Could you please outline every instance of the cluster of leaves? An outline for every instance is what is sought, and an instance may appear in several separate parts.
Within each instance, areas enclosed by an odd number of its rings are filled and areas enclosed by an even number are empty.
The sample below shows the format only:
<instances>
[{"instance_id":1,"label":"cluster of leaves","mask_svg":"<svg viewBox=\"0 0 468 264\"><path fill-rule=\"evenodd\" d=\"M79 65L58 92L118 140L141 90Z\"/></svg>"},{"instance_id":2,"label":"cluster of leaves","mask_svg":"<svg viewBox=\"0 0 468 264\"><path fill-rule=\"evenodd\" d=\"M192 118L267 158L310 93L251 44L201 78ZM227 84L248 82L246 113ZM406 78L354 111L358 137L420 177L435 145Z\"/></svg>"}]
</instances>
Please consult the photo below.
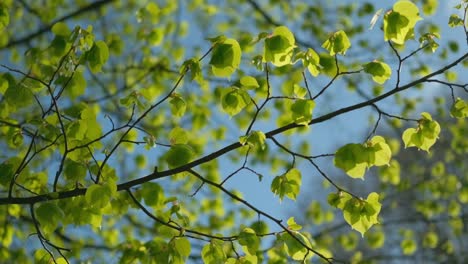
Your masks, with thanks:
<instances>
[{"instance_id":1,"label":"cluster of leaves","mask_svg":"<svg viewBox=\"0 0 468 264\"><path fill-rule=\"evenodd\" d=\"M0 145L5 151L0 154L0 202L2 214L0 233L0 261L67 263L90 256L88 261L99 261L115 255L120 263L184 263L190 260L208 263L276 263L343 260L329 241L306 231L292 216L286 222L256 205L246 184L231 184L244 172L256 175L259 183L270 174L268 190L282 202L285 197L297 201L305 184L304 161L333 188L328 197L327 213L321 215L322 204L311 203L310 216L319 223L334 220L334 208L341 212L347 226L363 235L373 249L383 247L385 238L383 231L369 231L374 226L380 226L387 193L369 190L365 200L320 168L320 158L333 157L333 164L352 178L362 178L373 167L378 167L383 182L392 185L402 184L395 140L375 134L383 115L398 129L402 121L418 123L399 134L406 148L413 147L429 152L441 133L441 126L425 111L419 120L410 118L416 102L402 97L405 91L431 82L451 89L450 115L462 121L454 129L453 147L461 156L467 152L463 123L467 115L466 84L458 83L454 70L459 63L466 66L468 52L447 59L442 53L443 64L435 71L419 65L412 58L422 56L434 57L440 45L433 39L440 35L434 27L416 25L421 19L419 7L414 2L399 0L384 15L377 49L358 39L367 32L347 19L356 15L367 18L376 12L372 4L364 3L356 11L352 5L344 5L337 10L342 30L330 28L322 6L271 2L269 7L316 17L314 25L306 21L298 28L281 25L254 1L245 2L264 22L256 21L257 17L241 22L237 12L226 25L214 14L231 9L231 2L218 7L201 1L182 4L172 0L165 3L63 1L62 5L5 1L0 4L0 46L3 63L0 78ZM346 143L331 154L309 155L310 137L301 142L317 124L332 121L338 116L371 106L378 118L364 144ZM440 211L440 204L421 199L416 207L417 212L428 217ZM381 110L382 100L393 97L403 107L401 117ZM451 193L458 191L461 204L468 201L468 189L455 176L450 178ZM411 230L405 230L401 244L404 255L413 254L417 247ZM347 85L350 94L357 95L361 102L347 106L339 100L329 100L342 93L341 85ZM448 23L468 35L466 16L452 15ZM430 230L424 237L424 247L435 248L440 244L437 232ZM217 37L202 39L190 29L198 22L200 31L207 29ZM31 235L40 242L41 248L16 247ZM347 249L352 249L359 238L350 235L339 238ZM437 10L435 1L423 1L422 10L428 14ZM21 38L14 31L24 32L36 22L43 26ZM461 215L459 202L450 201L451 217ZM310 43L299 38L301 29L316 34ZM360 49L371 52L362 59L351 52ZM444 191L429 185L428 189L435 197ZM375 85L372 97L367 96L366 85ZM468 1L463 1L457 8L468 12ZM404 66L412 67L408 77L400 71ZM183 22L184 11L193 14L191 20ZM448 47L456 55L458 43ZM383 43L388 46L386 54L380 53ZM94 24L84 29L83 23ZM76 225L81 232L72 232Z\"/></svg>"}]
</instances>

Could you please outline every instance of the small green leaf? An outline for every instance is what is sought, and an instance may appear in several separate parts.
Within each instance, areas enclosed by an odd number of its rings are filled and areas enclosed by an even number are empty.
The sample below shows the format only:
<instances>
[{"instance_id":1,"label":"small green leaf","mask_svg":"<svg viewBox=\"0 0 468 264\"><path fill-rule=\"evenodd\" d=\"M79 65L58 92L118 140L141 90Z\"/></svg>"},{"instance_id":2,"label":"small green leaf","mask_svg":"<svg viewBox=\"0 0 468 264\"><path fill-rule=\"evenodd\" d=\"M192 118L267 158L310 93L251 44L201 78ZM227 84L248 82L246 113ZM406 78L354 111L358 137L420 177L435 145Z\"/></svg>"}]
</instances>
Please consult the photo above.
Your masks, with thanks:
<instances>
[{"instance_id":1,"label":"small green leaf","mask_svg":"<svg viewBox=\"0 0 468 264\"><path fill-rule=\"evenodd\" d=\"M313 255L312 252L309 252L309 249L305 247L296 239L298 239L304 244L310 248L312 247L312 245L309 239L305 235L301 233L296 231L292 231L294 234L295 238L291 235L289 233L285 233L281 235L281 239L284 243L284 246L287 253L291 258L295 260L302 261L306 259L310 259Z\"/></svg>"},{"instance_id":2,"label":"small green leaf","mask_svg":"<svg viewBox=\"0 0 468 264\"><path fill-rule=\"evenodd\" d=\"M449 17L449 21L448 23L450 27L463 26L463 19L458 16L459 15L453 14Z\"/></svg>"},{"instance_id":3,"label":"small green leaf","mask_svg":"<svg viewBox=\"0 0 468 264\"><path fill-rule=\"evenodd\" d=\"M412 239L407 238L407 239L402 240L401 244L401 248L403 252L404 255L412 255L417 250L417 246L416 242Z\"/></svg>"},{"instance_id":4,"label":"small green leaf","mask_svg":"<svg viewBox=\"0 0 468 264\"><path fill-rule=\"evenodd\" d=\"M361 144L357 144L351 143L353 144L348 144L344 146L337 150L335 154L334 161L334 165L339 168L343 169L348 175L354 178L359 178L363 179L368 165L366 153L366 148Z\"/></svg>"},{"instance_id":5,"label":"small green leaf","mask_svg":"<svg viewBox=\"0 0 468 264\"><path fill-rule=\"evenodd\" d=\"M297 99L291 106L292 118L296 124L303 125L307 126L308 124L312 119L313 109L314 111L315 106L315 102L311 100L305 99Z\"/></svg>"},{"instance_id":6,"label":"small green leaf","mask_svg":"<svg viewBox=\"0 0 468 264\"><path fill-rule=\"evenodd\" d=\"M365 232L370 229L373 225L378 223L378 216L380 212L381 208L381 204L379 202L379 195L374 192L369 194L367 200L359 200L354 198L347 200L343 208L343 216L346 222L354 229L360 233L364 237Z\"/></svg>"},{"instance_id":7,"label":"small green leaf","mask_svg":"<svg viewBox=\"0 0 468 264\"><path fill-rule=\"evenodd\" d=\"M100 72L102 67L105 63L109 57L109 53L108 48L105 42L103 41L99 41L95 42L92 48L88 51L87 56L87 62L88 60L90 70L94 73L96 73Z\"/></svg>"},{"instance_id":8,"label":"small green leaf","mask_svg":"<svg viewBox=\"0 0 468 264\"><path fill-rule=\"evenodd\" d=\"M142 184L141 195L144 200L146 205L150 206L156 209L162 208L165 204L165 200L164 189L157 183L149 182Z\"/></svg>"},{"instance_id":9,"label":"small green leaf","mask_svg":"<svg viewBox=\"0 0 468 264\"><path fill-rule=\"evenodd\" d=\"M299 85L295 84L293 86L293 91L297 98L301 98L302 99L306 96L308 92L307 89Z\"/></svg>"},{"instance_id":10,"label":"small green leaf","mask_svg":"<svg viewBox=\"0 0 468 264\"><path fill-rule=\"evenodd\" d=\"M171 144L187 144L188 142L188 131L180 127L176 127L172 129L169 134L169 137Z\"/></svg>"},{"instance_id":11,"label":"small green leaf","mask_svg":"<svg viewBox=\"0 0 468 264\"><path fill-rule=\"evenodd\" d=\"M256 234L254 230L250 228L244 228L240 234L239 235L239 244L245 247L246 250L244 250L245 253L251 255L256 255L260 245L260 241Z\"/></svg>"},{"instance_id":12,"label":"small green leaf","mask_svg":"<svg viewBox=\"0 0 468 264\"><path fill-rule=\"evenodd\" d=\"M236 87L231 87L229 88L223 89L222 93L221 94L221 100L223 111L232 116L236 115L238 113L244 109L250 102L250 97L248 93L244 90Z\"/></svg>"},{"instance_id":13,"label":"small green leaf","mask_svg":"<svg viewBox=\"0 0 468 264\"><path fill-rule=\"evenodd\" d=\"M172 145L168 152L167 152L165 157L169 167L174 168L179 167L186 164L190 162L194 154L193 150L189 145L183 144L174 144L176 145Z\"/></svg>"},{"instance_id":14,"label":"small green leaf","mask_svg":"<svg viewBox=\"0 0 468 264\"><path fill-rule=\"evenodd\" d=\"M190 255L191 249L190 241L185 237L176 237L171 241L170 245L172 246L172 250L175 254L176 256L180 256L181 260L183 261L187 259Z\"/></svg>"},{"instance_id":15,"label":"small green leaf","mask_svg":"<svg viewBox=\"0 0 468 264\"><path fill-rule=\"evenodd\" d=\"M419 11L417 6L411 2L406 0L401 0L393 5L393 10L386 13L384 17L384 40L386 41L390 40L397 44L402 45L404 44L406 40L413 37L413 30L416 24L421 18L419 15Z\"/></svg>"},{"instance_id":16,"label":"small green leaf","mask_svg":"<svg viewBox=\"0 0 468 264\"><path fill-rule=\"evenodd\" d=\"M305 54L302 60L304 66L307 67L308 71L310 72L312 76L317 77L320 72L321 67L320 64L320 58L318 54L312 49L309 48Z\"/></svg>"},{"instance_id":17,"label":"small green leaf","mask_svg":"<svg viewBox=\"0 0 468 264\"><path fill-rule=\"evenodd\" d=\"M9 11L7 6L5 6L2 4L0 4L0 32L1 32L9 25L10 21Z\"/></svg>"},{"instance_id":18,"label":"small green leaf","mask_svg":"<svg viewBox=\"0 0 468 264\"><path fill-rule=\"evenodd\" d=\"M298 231L302 229L302 226L296 223L294 217L290 217L287 221L288 229L291 230Z\"/></svg>"},{"instance_id":19,"label":"small green leaf","mask_svg":"<svg viewBox=\"0 0 468 264\"><path fill-rule=\"evenodd\" d=\"M272 182L271 186L271 190L274 194L279 196L280 200L281 200L286 196L292 200L296 200L296 198L300 191L301 183L301 172L294 168L284 174L280 176L276 176Z\"/></svg>"},{"instance_id":20,"label":"small green leaf","mask_svg":"<svg viewBox=\"0 0 468 264\"><path fill-rule=\"evenodd\" d=\"M220 43L216 44L213 49L211 59L209 63L212 67L213 75L220 77L229 77L239 67L241 58L241 50L239 44L236 40L232 39L227 39Z\"/></svg>"},{"instance_id":21,"label":"small green leaf","mask_svg":"<svg viewBox=\"0 0 468 264\"><path fill-rule=\"evenodd\" d=\"M64 213L60 207L56 203L52 202L46 202L40 204L35 210L36 219L40 224L40 226L44 235L50 234L58 228L59 223L64 217Z\"/></svg>"},{"instance_id":22,"label":"small green leaf","mask_svg":"<svg viewBox=\"0 0 468 264\"><path fill-rule=\"evenodd\" d=\"M450 110L450 113L452 117L459 118L463 118L468 117L468 103L464 100L460 98L457 98L455 102L452 106Z\"/></svg>"},{"instance_id":23,"label":"small green leaf","mask_svg":"<svg viewBox=\"0 0 468 264\"><path fill-rule=\"evenodd\" d=\"M367 168L374 166L381 166L389 164L391 157L391 150L383 137L379 136L375 136L364 144L358 144L352 143L344 146L337 150L335 154L334 161L335 166L344 170L350 177L363 179Z\"/></svg>"},{"instance_id":24,"label":"small green leaf","mask_svg":"<svg viewBox=\"0 0 468 264\"><path fill-rule=\"evenodd\" d=\"M265 143L266 137L264 133L260 131L253 131L247 136L241 136L239 140L239 142L243 145L247 144L252 147L258 147L263 150L264 148L265 150L266 145Z\"/></svg>"},{"instance_id":25,"label":"small green leaf","mask_svg":"<svg viewBox=\"0 0 468 264\"><path fill-rule=\"evenodd\" d=\"M322 47L329 51L330 56L334 56L336 54L340 54L344 55L351 45L351 44L346 34L343 30L341 30L334 33L323 43Z\"/></svg>"},{"instance_id":26,"label":"small green leaf","mask_svg":"<svg viewBox=\"0 0 468 264\"><path fill-rule=\"evenodd\" d=\"M270 62L274 65L278 67L284 66L291 63L291 60L295 46L295 40L294 36L288 28L284 26L280 26L275 28L272 35L265 38L265 43L264 47L263 58L264 62Z\"/></svg>"},{"instance_id":27,"label":"small green leaf","mask_svg":"<svg viewBox=\"0 0 468 264\"><path fill-rule=\"evenodd\" d=\"M116 192L116 184L112 182L107 182L103 184L94 184L92 185L86 190L85 197L87 204L93 208L99 208L97 209L103 208L109 204L113 196Z\"/></svg>"},{"instance_id":28,"label":"small green leaf","mask_svg":"<svg viewBox=\"0 0 468 264\"><path fill-rule=\"evenodd\" d=\"M222 246L222 242L217 240L212 240L212 241L204 246L202 250L201 255L203 262L207 264L218 264L223 263L225 262L227 258Z\"/></svg>"},{"instance_id":29,"label":"small green leaf","mask_svg":"<svg viewBox=\"0 0 468 264\"><path fill-rule=\"evenodd\" d=\"M54 24L51 29L54 34L58 36L67 37L71 34L71 32L67 25L63 22L59 22L55 24Z\"/></svg>"},{"instance_id":30,"label":"small green leaf","mask_svg":"<svg viewBox=\"0 0 468 264\"><path fill-rule=\"evenodd\" d=\"M440 126L437 122L432 120L430 114L424 112L421 114L422 118L418 122L418 128L409 128L405 130L402 136L403 141L405 144L405 148L412 147L414 146L426 151L429 152L430 147L435 143L439 135L440 131Z\"/></svg>"},{"instance_id":31,"label":"small green leaf","mask_svg":"<svg viewBox=\"0 0 468 264\"><path fill-rule=\"evenodd\" d=\"M171 96L171 100L169 102L171 106L171 111L174 116L178 117L182 117L185 113L187 106L187 105L184 99L179 95L174 94L174 95Z\"/></svg>"},{"instance_id":32,"label":"small green leaf","mask_svg":"<svg viewBox=\"0 0 468 264\"><path fill-rule=\"evenodd\" d=\"M376 83L381 84L385 83L390 77L391 75L391 68L385 63L378 61L374 61L364 65L364 71L369 74L372 75L372 78Z\"/></svg>"},{"instance_id":33,"label":"small green leaf","mask_svg":"<svg viewBox=\"0 0 468 264\"><path fill-rule=\"evenodd\" d=\"M243 88L248 89L255 89L259 87L260 87L257 81L254 77L250 76L244 76L240 79L240 83Z\"/></svg>"}]
</instances>

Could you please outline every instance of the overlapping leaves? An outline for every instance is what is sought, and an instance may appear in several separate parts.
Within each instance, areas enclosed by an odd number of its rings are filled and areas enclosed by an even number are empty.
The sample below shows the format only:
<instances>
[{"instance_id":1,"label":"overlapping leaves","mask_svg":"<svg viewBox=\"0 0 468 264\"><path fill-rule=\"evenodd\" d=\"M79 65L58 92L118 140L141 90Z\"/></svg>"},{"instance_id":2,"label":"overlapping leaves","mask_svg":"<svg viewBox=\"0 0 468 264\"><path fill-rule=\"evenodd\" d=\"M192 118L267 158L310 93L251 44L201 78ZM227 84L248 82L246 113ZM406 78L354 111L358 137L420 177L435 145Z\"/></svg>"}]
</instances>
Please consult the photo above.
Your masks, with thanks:
<instances>
[{"instance_id":1,"label":"overlapping leaves","mask_svg":"<svg viewBox=\"0 0 468 264\"><path fill-rule=\"evenodd\" d=\"M375 224L379 223L378 218L381 209L381 205L379 201L379 196L377 193L373 192L368 195L367 199L359 199L348 194L349 193L340 192L336 193L331 193L328 197L328 202L330 205L342 210L345 221L354 229L359 232L362 236Z\"/></svg>"},{"instance_id":2,"label":"overlapping leaves","mask_svg":"<svg viewBox=\"0 0 468 264\"><path fill-rule=\"evenodd\" d=\"M419 15L419 10L417 6L411 2L406 0L401 0L394 4L393 9L385 14L384 19L384 37L385 41L391 40L393 42L397 44L403 45L407 39L413 38L415 24L422 19Z\"/></svg>"},{"instance_id":3,"label":"overlapping leaves","mask_svg":"<svg viewBox=\"0 0 468 264\"><path fill-rule=\"evenodd\" d=\"M364 178L364 175L367 169L373 166L379 166L388 165L390 161L392 153L390 148L383 137L379 136L375 136L364 144L358 144L354 143L348 144L338 149L338 150L335 154L334 162L335 166L342 169L350 176L354 178Z\"/></svg>"},{"instance_id":4,"label":"overlapping leaves","mask_svg":"<svg viewBox=\"0 0 468 264\"><path fill-rule=\"evenodd\" d=\"M423 150L429 152L430 147L436 142L441 131L440 126L438 122L433 120L430 114L426 112L421 113L422 118L418 122L417 128L409 128L405 130L402 136L403 141L405 145L405 148L412 147L416 147Z\"/></svg>"}]
</instances>

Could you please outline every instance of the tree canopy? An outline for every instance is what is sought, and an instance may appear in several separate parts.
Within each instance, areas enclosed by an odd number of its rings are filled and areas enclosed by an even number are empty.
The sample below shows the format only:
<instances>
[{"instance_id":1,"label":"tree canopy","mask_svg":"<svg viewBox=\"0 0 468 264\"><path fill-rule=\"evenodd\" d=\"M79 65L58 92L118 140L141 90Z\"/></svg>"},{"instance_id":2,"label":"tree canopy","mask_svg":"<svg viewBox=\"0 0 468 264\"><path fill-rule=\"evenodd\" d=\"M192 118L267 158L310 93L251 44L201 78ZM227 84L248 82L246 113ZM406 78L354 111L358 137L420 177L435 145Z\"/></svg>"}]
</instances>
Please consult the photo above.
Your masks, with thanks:
<instances>
[{"instance_id":1,"label":"tree canopy","mask_svg":"<svg viewBox=\"0 0 468 264\"><path fill-rule=\"evenodd\" d=\"M468 204L467 130L468 102L468 1L407 0L389 1L289 1L267 0L218 1L62 0L49 1L3 0L0 6L0 262L31 263L292 263L377 263L404 260L424 262L454 262L466 259Z\"/></svg>"}]
</instances>

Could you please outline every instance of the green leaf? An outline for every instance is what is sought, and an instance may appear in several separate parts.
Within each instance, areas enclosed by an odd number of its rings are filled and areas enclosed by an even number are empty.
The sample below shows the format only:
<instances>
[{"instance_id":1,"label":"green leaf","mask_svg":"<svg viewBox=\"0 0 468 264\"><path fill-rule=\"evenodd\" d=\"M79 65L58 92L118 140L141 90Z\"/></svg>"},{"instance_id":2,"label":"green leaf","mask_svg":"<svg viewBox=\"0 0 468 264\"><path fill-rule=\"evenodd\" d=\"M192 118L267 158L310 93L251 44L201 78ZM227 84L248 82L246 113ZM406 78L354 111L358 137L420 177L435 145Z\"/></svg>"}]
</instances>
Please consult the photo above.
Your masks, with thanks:
<instances>
[{"instance_id":1,"label":"green leaf","mask_svg":"<svg viewBox=\"0 0 468 264\"><path fill-rule=\"evenodd\" d=\"M9 25L10 21L9 11L7 6L5 6L2 4L0 4L0 32L1 32Z\"/></svg>"},{"instance_id":2,"label":"green leaf","mask_svg":"<svg viewBox=\"0 0 468 264\"><path fill-rule=\"evenodd\" d=\"M302 61L304 66L307 67L308 70L312 76L317 77L320 72L321 67L320 64L320 57L314 50L309 48L305 54L304 55Z\"/></svg>"},{"instance_id":3,"label":"green leaf","mask_svg":"<svg viewBox=\"0 0 468 264\"><path fill-rule=\"evenodd\" d=\"M63 22L58 22L53 25L51 30L52 30L53 33L58 36L67 37L71 34L71 32L67 25Z\"/></svg>"},{"instance_id":4,"label":"green leaf","mask_svg":"<svg viewBox=\"0 0 468 264\"><path fill-rule=\"evenodd\" d=\"M357 144L351 143L353 144L348 144L344 146L337 150L335 154L334 161L334 165L339 168L343 170L350 176L354 178L364 178L364 175L368 166L368 162L366 152L366 148L361 144Z\"/></svg>"},{"instance_id":5,"label":"green leaf","mask_svg":"<svg viewBox=\"0 0 468 264\"><path fill-rule=\"evenodd\" d=\"M390 77L391 75L391 69L386 63L378 61L374 61L364 65L364 71L369 74L372 75L372 78L376 83L381 84L385 83Z\"/></svg>"},{"instance_id":6,"label":"green leaf","mask_svg":"<svg viewBox=\"0 0 468 264\"><path fill-rule=\"evenodd\" d=\"M173 144L165 156L165 159L168 164L169 168L174 168L179 167L186 164L190 162L193 157L194 153L192 148L188 145L184 144Z\"/></svg>"},{"instance_id":7,"label":"green leaf","mask_svg":"<svg viewBox=\"0 0 468 264\"><path fill-rule=\"evenodd\" d=\"M221 94L221 102L223 110L223 111L232 116L236 115L237 114L245 108L250 102L250 97L248 93L244 90L233 86L233 87L223 89L222 93Z\"/></svg>"},{"instance_id":8,"label":"green leaf","mask_svg":"<svg viewBox=\"0 0 468 264\"><path fill-rule=\"evenodd\" d=\"M217 240L212 240L212 241L204 246L202 250L201 255L202 259L205 264L220 264L225 262L227 258L222 246L222 242Z\"/></svg>"},{"instance_id":9,"label":"green leaf","mask_svg":"<svg viewBox=\"0 0 468 264\"><path fill-rule=\"evenodd\" d=\"M450 27L463 26L463 19L458 16L459 15L453 14L449 17L449 21L448 23Z\"/></svg>"},{"instance_id":10,"label":"green leaf","mask_svg":"<svg viewBox=\"0 0 468 264\"><path fill-rule=\"evenodd\" d=\"M141 195L145 202L145 204L154 208L157 209L161 208L165 206L165 201L166 199L164 194L164 190L158 183L148 182L144 184L143 183L141 191Z\"/></svg>"},{"instance_id":11,"label":"green leaf","mask_svg":"<svg viewBox=\"0 0 468 264\"><path fill-rule=\"evenodd\" d=\"M290 217L287 221L288 228L289 230L298 231L302 229L302 226L296 223L294 217Z\"/></svg>"},{"instance_id":12,"label":"green leaf","mask_svg":"<svg viewBox=\"0 0 468 264\"><path fill-rule=\"evenodd\" d=\"M185 237L176 237L171 241L170 245L172 249L173 253L173 255L180 257L181 260L184 261L190 256L191 248L190 241ZM183 263L185 262L181 262L179 263Z\"/></svg>"},{"instance_id":13,"label":"green leaf","mask_svg":"<svg viewBox=\"0 0 468 264\"><path fill-rule=\"evenodd\" d=\"M280 200L281 200L286 196L292 200L296 200L296 198L300 191L301 184L301 172L295 168L293 168L284 174L280 176L276 176L272 182L271 186L271 190L274 194L279 196Z\"/></svg>"},{"instance_id":14,"label":"green leaf","mask_svg":"<svg viewBox=\"0 0 468 264\"><path fill-rule=\"evenodd\" d=\"M291 106L292 118L296 124L303 125L307 126L308 124L312 119L313 109L314 111L315 106L315 102L311 100L305 99L297 99Z\"/></svg>"},{"instance_id":15,"label":"green leaf","mask_svg":"<svg viewBox=\"0 0 468 264\"><path fill-rule=\"evenodd\" d=\"M77 98L79 96L84 95L86 88L86 80L83 75L83 73L79 71L75 71L72 78L71 79L66 90L70 95L70 98L73 100Z\"/></svg>"},{"instance_id":16,"label":"green leaf","mask_svg":"<svg viewBox=\"0 0 468 264\"><path fill-rule=\"evenodd\" d=\"M103 184L94 184L88 187L85 194L85 198L88 205L93 208L97 208L99 209L103 208L108 205L109 205L112 198L115 194L117 190L117 188L115 182L110 181Z\"/></svg>"},{"instance_id":17,"label":"green leaf","mask_svg":"<svg viewBox=\"0 0 468 264\"><path fill-rule=\"evenodd\" d=\"M346 222L354 229L360 233L364 237L365 232L370 229L373 225L378 223L378 216L380 212L381 208L381 204L379 202L379 196L376 192L371 192L366 200L359 200L354 198L347 200L343 208L343 216Z\"/></svg>"},{"instance_id":18,"label":"green leaf","mask_svg":"<svg viewBox=\"0 0 468 264\"><path fill-rule=\"evenodd\" d=\"M220 43L216 44L213 49L211 59L209 63L212 67L212 71L215 76L222 77L229 77L239 67L241 59L241 50L239 44L236 40L232 39L227 39Z\"/></svg>"},{"instance_id":19,"label":"green leaf","mask_svg":"<svg viewBox=\"0 0 468 264\"><path fill-rule=\"evenodd\" d=\"M430 148L436 141L439 135L440 131L440 126L437 122L433 120L429 113L424 112L421 114L422 118L418 122L418 128L409 128L405 130L402 136L403 141L405 145L405 148L412 147L417 147L428 152Z\"/></svg>"},{"instance_id":20,"label":"green leaf","mask_svg":"<svg viewBox=\"0 0 468 264\"><path fill-rule=\"evenodd\" d=\"M85 179L87 171L87 167L82 164L72 160L66 160L65 163L64 175L66 179L72 182L80 182Z\"/></svg>"},{"instance_id":21,"label":"green leaf","mask_svg":"<svg viewBox=\"0 0 468 264\"><path fill-rule=\"evenodd\" d=\"M243 88L248 89L256 89L260 87L257 81L254 77L250 76L244 76L240 79L240 83Z\"/></svg>"},{"instance_id":22,"label":"green leaf","mask_svg":"<svg viewBox=\"0 0 468 264\"><path fill-rule=\"evenodd\" d=\"M364 179L364 175L367 169L368 168L374 166L381 166L389 164L391 157L391 150L383 137L379 136L374 136L373 138L364 144L358 144L352 143L344 146L337 150L335 154L334 161L335 166L344 170L347 174L353 178L359 178Z\"/></svg>"},{"instance_id":23,"label":"green leaf","mask_svg":"<svg viewBox=\"0 0 468 264\"><path fill-rule=\"evenodd\" d=\"M417 250L417 246L416 242L412 239L407 238L407 239L402 240L401 245L400 245L404 255L412 255Z\"/></svg>"},{"instance_id":24,"label":"green leaf","mask_svg":"<svg viewBox=\"0 0 468 264\"><path fill-rule=\"evenodd\" d=\"M276 27L271 35L265 38L265 43L264 47L263 58L264 62L270 62L274 65L278 67L284 66L290 64L295 46L295 40L294 36L288 28L284 26L279 26L281 27Z\"/></svg>"},{"instance_id":25,"label":"green leaf","mask_svg":"<svg viewBox=\"0 0 468 264\"><path fill-rule=\"evenodd\" d=\"M297 98L301 98L302 99L306 96L308 92L307 89L299 85L295 84L293 86L293 91Z\"/></svg>"},{"instance_id":26,"label":"green leaf","mask_svg":"<svg viewBox=\"0 0 468 264\"><path fill-rule=\"evenodd\" d=\"M188 131L180 127L176 127L172 129L169 134L169 137L171 144L187 144L188 142Z\"/></svg>"},{"instance_id":27,"label":"green leaf","mask_svg":"<svg viewBox=\"0 0 468 264\"><path fill-rule=\"evenodd\" d=\"M37 220L40 224L41 229L44 235L50 234L58 228L59 223L64 217L64 213L60 207L56 203L52 202L46 202L40 204L35 210L35 215Z\"/></svg>"},{"instance_id":28,"label":"green leaf","mask_svg":"<svg viewBox=\"0 0 468 264\"><path fill-rule=\"evenodd\" d=\"M251 131L248 136L241 136L239 140L239 142L243 145L247 144L252 147L257 147L263 150L265 149L266 145L265 143L266 137L264 133L260 131Z\"/></svg>"},{"instance_id":29,"label":"green leaf","mask_svg":"<svg viewBox=\"0 0 468 264\"><path fill-rule=\"evenodd\" d=\"M200 63L198 59L192 58L193 59L185 60L180 69L180 73L182 73L187 69L189 69L190 77L191 80L195 80L194 79L199 82L203 80L202 72Z\"/></svg>"},{"instance_id":30,"label":"green leaf","mask_svg":"<svg viewBox=\"0 0 468 264\"><path fill-rule=\"evenodd\" d=\"M171 96L171 100L169 102L171 106L171 111L174 116L178 117L182 117L185 113L187 106L187 105L185 101L180 95L174 94Z\"/></svg>"},{"instance_id":31,"label":"green leaf","mask_svg":"<svg viewBox=\"0 0 468 264\"><path fill-rule=\"evenodd\" d=\"M94 73L102 72L101 71L102 66L106 63L106 62L109 57L109 53L108 48L105 42L103 41L96 41L93 46L88 52L86 57L89 64L88 63L90 70Z\"/></svg>"},{"instance_id":32,"label":"green leaf","mask_svg":"<svg viewBox=\"0 0 468 264\"><path fill-rule=\"evenodd\" d=\"M450 113L452 117L459 118L463 118L468 117L468 103L464 100L460 98L457 98L455 102L452 106L450 110Z\"/></svg>"},{"instance_id":33,"label":"green leaf","mask_svg":"<svg viewBox=\"0 0 468 264\"><path fill-rule=\"evenodd\" d=\"M351 45L351 44L346 34L343 30L341 30L331 34L331 35L322 45L322 47L329 51L330 56L334 56L336 54L340 54L344 55Z\"/></svg>"},{"instance_id":34,"label":"green leaf","mask_svg":"<svg viewBox=\"0 0 468 264\"><path fill-rule=\"evenodd\" d=\"M384 232L380 231L376 231L378 232L367 232L365 236L368 244L370 248L375 249L381 248L384 246L385 240L385 236Z\"/></svg>"},{"instance_id":35,"label":"green leaf","mask_svg":"<svg viewBox=\"0 0 468 264\"><path fill-rule=\"evenodd\" d=\"M244 252L247 254L252 255L256 255L260 245L260 241L256 234L254 230L250 228L244 228L238 237L239 237L239 244L245 247Z\"/></svg>"},{"instance_id":36,"label":"green leaf","mask_svg":"<svg viewBox=\"0 0 468 264\"><path fill-rule=\"evenodd\" d=\"M419 11L417 6L411 2L406 0L401 0L393 5L393 10L386 13L384 17L384 40L386 41L390 40L397 44L402 45L404 44L406 40L412 37L414 27L417 22L422 19L419 15Z\"/></svg>"},{"instance_id":37,"label":"green leaf","mask_svg":"<svg viewBox=\"0 0 468 264\"><path fill-rule=\"evenodd\" d=\"M294 238L293 236L288 233L284 233L281 235L281 239L284 243L284 246L287 253L292 259L296 260L301 261L305 259L309 259L314 255L311 251L310 253L308 249L297 240L298 239L304 244L310 248L312 247L312 245L309 239L305 235L301 233L296 231L292 231L294 235L297 239Z\"/></svg>"}]
</instances>

